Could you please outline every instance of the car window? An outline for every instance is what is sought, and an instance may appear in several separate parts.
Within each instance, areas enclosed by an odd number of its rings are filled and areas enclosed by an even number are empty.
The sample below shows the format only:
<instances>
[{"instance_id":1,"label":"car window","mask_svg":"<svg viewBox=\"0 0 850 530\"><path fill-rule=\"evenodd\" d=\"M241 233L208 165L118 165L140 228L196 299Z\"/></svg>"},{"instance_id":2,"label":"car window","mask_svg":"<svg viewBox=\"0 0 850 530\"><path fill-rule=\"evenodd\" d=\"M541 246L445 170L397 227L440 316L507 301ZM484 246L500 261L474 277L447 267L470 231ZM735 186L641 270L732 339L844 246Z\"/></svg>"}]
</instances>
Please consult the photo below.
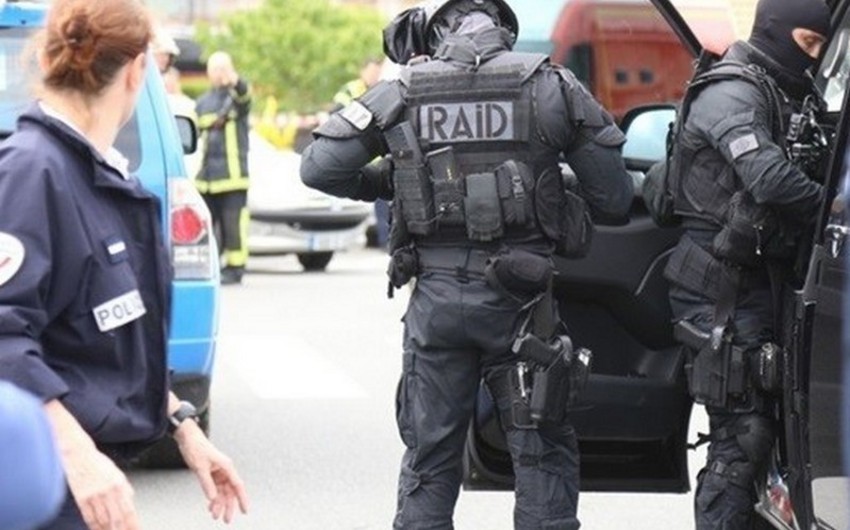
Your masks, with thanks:
<instances>
[{"instance_id":1,"label":"car window","mask_svg":"<svg viewBox=\"0 0 850 530\"><path fill-rule=\"evenodd\" d=\"M37 29L32 27L0 28L0 137L5 137L15 130L17 118L33 102L38 79L38 72L31 38ZM138 122L135 113L118 135L115 146L129 161L129 172L137 171L141 161L141 146Z\"/></svg>"},{"instance_id":2,"label":"car window","mask_svg":"<svg viewBox=\"0 0 850 530\"><path fill-rule=\"evenodd\" d=\"M850 74L850 54L848 54L848 46L850 42L850 12L847 12L828 46L816 79L817 86L821 89L828 106L829 111L839 111L847 88L848 74Z\"/></svg>"}]
</instances>

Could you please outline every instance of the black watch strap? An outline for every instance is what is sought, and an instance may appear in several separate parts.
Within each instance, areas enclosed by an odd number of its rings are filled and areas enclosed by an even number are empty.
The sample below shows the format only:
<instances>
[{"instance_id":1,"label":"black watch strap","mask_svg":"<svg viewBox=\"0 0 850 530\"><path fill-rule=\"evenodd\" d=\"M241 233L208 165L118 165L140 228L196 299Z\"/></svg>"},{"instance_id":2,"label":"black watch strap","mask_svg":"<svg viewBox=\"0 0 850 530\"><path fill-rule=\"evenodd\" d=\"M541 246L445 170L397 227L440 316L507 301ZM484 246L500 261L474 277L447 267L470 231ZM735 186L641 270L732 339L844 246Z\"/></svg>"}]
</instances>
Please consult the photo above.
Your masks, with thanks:
<instances>
[{"instance_id":1,"label":"black watch strap","mask_svg":"<svg viewBox=\"0 0 850 530\"><path fill-rule=\"evenodd\" d=\"M189 401L181 401L179 407L168 419L167 431L169 435L173 435L177 429L185 420L190 419L196 420L198 416L196 408Z\"/></svg>"}]
</instances>

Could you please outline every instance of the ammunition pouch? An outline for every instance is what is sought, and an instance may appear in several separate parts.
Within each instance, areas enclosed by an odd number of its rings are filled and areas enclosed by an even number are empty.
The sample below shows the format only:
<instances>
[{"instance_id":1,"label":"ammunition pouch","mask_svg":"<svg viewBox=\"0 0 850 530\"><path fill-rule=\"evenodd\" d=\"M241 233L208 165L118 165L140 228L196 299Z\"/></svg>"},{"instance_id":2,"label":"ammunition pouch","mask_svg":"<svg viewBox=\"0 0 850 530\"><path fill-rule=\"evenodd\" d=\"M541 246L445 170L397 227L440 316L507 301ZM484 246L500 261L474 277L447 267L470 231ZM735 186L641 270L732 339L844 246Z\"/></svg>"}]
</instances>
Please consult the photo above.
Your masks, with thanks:
<instances>
[{"instance_id":1,"label":"ammunition pouch","mask_svg":"<svg viewBox=\"0 0 850 530\"><path fill-rule=\"evenodd\" d=\"M778 217L769 207L756 204L748 192L737 192L732 196L723 227L714 240L712 246L713 254L720 259L748 267L758 267L764 264L765 259L787 259L794 256L796 245L795 236L785 228Z\"/></svg>"},{"instance_id":2,"label":"ammunition pouch","mask_svg":"<svg viewBox=\"0 0 850 530\"><path fill-rule=\"evenodd\" d=\"M476 173L465 177L467 195L464 199L465 217L467 236L470 240L486 242L501 238L504 234L504 226L498 192L496 177L494 173Z\"/></svg>"},{"instance_id":3,"label":"ammunition pouch","mask_svg":"<svg viewBox=\"0 0 850 530\"><path fill-rule=\"evenodd\" d=\"M434 199L424 158L421 152L416 135L410 123L405 121L386 131L384 135L394 161L393 185L395 194L394 201L399 203L403 218L396 218L395 223L404 222L407 232L412 235L428 236L435 231Z\"/></svg>"},{"instance_id":4,"label":"ammunition pouch","mask_svg":"<svg viewBox=\"0 0 850 530\"><path fill-rule=\"evenodd\" d=\"M521 300L527 300L531 297L543 292L549 287L553 273L553 264L550 258L516 248L511 248L488 259L484 272L488 284L494 289L510 297Z\"/></svg>"}]
</instances>

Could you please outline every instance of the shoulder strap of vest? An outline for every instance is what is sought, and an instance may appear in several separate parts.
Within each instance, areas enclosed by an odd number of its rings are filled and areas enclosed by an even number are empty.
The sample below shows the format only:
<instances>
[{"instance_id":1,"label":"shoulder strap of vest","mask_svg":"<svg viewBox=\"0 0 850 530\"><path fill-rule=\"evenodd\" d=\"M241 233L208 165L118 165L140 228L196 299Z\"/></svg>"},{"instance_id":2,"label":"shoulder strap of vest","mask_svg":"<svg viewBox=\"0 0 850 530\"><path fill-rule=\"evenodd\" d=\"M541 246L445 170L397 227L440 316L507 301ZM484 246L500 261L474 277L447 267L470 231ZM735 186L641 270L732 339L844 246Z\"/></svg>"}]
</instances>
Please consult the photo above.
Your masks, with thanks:
<instances>
[{"instance_id":1,"label":"shoulder strap of vest","mask_svg":"<svg viewBox=\"0 0 850 530\"><path fill-rule=\"evenodd\" d=\"M495 57L486 63L486 67L493 67L521 65L522 73L521 83L526 83L538 69L549 61L549 57L544 54L519 52L506 52Z\"/></svg>"},{"instance_id":2,"label":"shoulder strap of vest","mask_svg":"<svg viewBox=\"0 0 850 530\"><path fill-rule=\"evenodd\" d=\"M692 79L687 88L680 107L680 123L684 123L693 101L701 90L706 86L715 82L738 79L746 81L757 87L767 97L769 104L774 107L774 122L781 122L781 98L779 94L779 89L776 84L763 68L754 64L746 64L729 60L723 60L714 64L704 72L698 74ZM781 128L774 124L774 130L777 134Z\"/></svg>"}]
</instances>

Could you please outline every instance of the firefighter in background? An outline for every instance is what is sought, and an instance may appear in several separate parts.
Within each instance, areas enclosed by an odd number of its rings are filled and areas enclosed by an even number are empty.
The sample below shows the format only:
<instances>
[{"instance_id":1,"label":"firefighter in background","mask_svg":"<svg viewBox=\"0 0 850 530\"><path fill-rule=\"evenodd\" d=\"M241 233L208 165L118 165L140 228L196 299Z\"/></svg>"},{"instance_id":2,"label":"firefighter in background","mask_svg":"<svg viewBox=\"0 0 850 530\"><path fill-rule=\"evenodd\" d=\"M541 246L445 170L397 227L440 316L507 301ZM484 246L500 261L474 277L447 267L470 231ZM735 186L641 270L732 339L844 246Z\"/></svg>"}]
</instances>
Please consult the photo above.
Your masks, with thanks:
<instances>
[{"instance_id":1,"label":"firefighter in background","mask_svg":"<svg viewBox=\"0 0 850 530\"><path fill-rule=\"evenodd\" d=\"M224 266L221 273L221 284L237 284L241 282L248 256L247 245L247 231L249 216L247 208L247 195L249 184L247 156L249 147L249 129L248 118L251 105L251 98L248 83L240 78L233 65L231 57L225 52L217 51L210 56L207 63L207 74L212 87L199 98L196 105L198 125L202 135L202 165L196 179L196 185L209 207L224 255Z\"/></svg>"},{"instance_id":2,"label":"firefighter in background","mask_svg":"<svg viewBox=\"0 0 850 530\"><path fill-rule=\"evenodd\" d=\"M359 77L346 83L335 95L333 99L334 105L333 111L340 110L362 95L380 80L382 60L373 57L369 57L363 62L360 72Z\"/></svg>"}]
</instances>

